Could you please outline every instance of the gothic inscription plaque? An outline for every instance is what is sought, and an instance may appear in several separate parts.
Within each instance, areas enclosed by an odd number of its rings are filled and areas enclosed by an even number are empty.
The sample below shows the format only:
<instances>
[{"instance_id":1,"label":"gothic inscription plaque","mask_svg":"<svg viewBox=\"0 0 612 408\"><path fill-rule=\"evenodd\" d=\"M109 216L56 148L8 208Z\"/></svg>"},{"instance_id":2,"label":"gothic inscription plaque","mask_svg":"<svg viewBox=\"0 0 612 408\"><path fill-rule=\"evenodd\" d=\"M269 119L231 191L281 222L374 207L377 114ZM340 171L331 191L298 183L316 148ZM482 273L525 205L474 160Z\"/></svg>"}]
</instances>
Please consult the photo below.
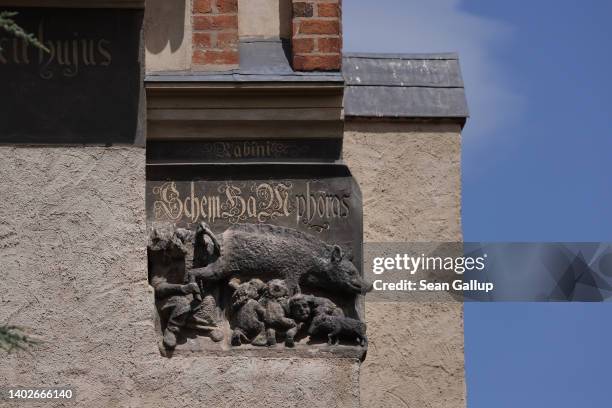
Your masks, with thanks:
<instances>
[{"instance_id":1,"label":"gothic inscription plaque","mask_svg":"<svg viewBox=\"0 0 612 408\"><path fill-rule=\"evenodd\" d=\"M0 143L36 143L51 144L60 143L83 144L133 143L137 135L138 114L141 95L141 34L143 10L120 9L22 8L8 8L17 12L16 22L38 39L49 51L38 49L0 30L0 74L3 79L0 83L0 110L4 117L0 124Z\"/></svg>"}]
</instances>

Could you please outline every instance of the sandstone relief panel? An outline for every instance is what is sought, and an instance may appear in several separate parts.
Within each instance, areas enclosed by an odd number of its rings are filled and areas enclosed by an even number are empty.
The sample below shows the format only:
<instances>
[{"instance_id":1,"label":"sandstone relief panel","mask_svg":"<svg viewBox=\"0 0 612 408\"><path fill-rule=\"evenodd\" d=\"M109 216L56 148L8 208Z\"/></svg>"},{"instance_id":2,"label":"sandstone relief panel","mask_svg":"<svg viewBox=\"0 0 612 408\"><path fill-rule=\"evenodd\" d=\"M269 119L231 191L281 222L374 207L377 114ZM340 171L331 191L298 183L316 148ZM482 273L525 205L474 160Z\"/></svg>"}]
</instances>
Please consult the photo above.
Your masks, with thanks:
<instances>
[{"instance_id":1,"label":"sandstone relief panel","mask_svg":"<svg viewBox=\"0 0 612 408\"><path fill-rule=\"evenodd\" d=\"M363 297L371 285L363 279L361 267L361 198L352 177L231 180L150 180L147 186L149 230L148 261L150 283L154 290L161 353L167 356L185 352L219 355L242 353L257 355L268 353L291 353L304 356L330 355L363 358L367 347L366 325L363 321Z\"/></svg>"}]
</instances>

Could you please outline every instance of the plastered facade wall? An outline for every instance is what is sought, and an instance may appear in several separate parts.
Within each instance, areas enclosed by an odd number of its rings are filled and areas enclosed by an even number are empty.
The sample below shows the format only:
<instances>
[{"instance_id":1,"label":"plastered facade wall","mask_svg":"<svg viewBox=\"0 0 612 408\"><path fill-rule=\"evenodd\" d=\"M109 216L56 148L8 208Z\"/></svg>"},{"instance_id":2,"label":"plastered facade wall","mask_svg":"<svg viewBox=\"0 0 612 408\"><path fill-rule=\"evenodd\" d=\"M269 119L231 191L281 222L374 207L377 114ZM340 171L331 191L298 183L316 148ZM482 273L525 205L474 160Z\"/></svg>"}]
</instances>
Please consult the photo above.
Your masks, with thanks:
<instances>
[{"instance_id":1,"label":"plastered facade wall","mask_svg":"<svg viewBox=\"0 0 612 408\"><path fill-rule=\"evenodd\" d=\"M460 182L461 140L460 125L415 124L396 122L388 123L361 121L348 121L345 127L344 158L360 185L364 203L364 242L440 242L461 240L461 186ZM361 367L360 383L362 407L458 408L465 407L466 402L464 377L463 308L461 303L396 303L368 302L366 296L366 320L368 325L369 345L367 358Z\"/></svg>"},{"instance_id":2,"label":"plastered facade wall","mask_svg":"<svg viewBox=\"0 0 612 408\"><path fill-rule=\"evenodd\" d=\"M3 202L0 208L0 258L3 262L0 283L0 324L23 326L28 334L42 341L29 352L0 354L0 382L1 386L57 387L70 385L75 389L78 407L174 407L197 406L268 407L273 406L296 407L359 407L359 365L354 359L318 359L179 356L170 359L160 356L154 325L153 294L147 280L145 202L145 150L137 147L0 147L0 167ZM46 407L63 405L44 401L27 405Z\"/></svg>"},{"instance_id":3,"label":"plastered facade wall","mask_svg":"<svg viewBox=\"0 0 612 408\"><path fill-rule=\"evenodd\" d=\"M169 359L160 356L153 320L153 293L147 282L144 197L145 185L145 150L137 147L0 147L0 167L3 204L0 208L0 258L3 262L0 283L0 323L24 326L30 334L43 341L31 353L19 352L0 357L0 383L15 386L74 386L80 407L181 407L197 403L212 406L265 407L274 406L357 407L393 407L455 408L465 406L462 305L454 303L391 303L365 302L370 341L367 358L360 368L355 360L180 356ZM461 240L460 205L460 128L454 125L426 125L347 122L343 156L363 189L365 242ZM38 406L54 406L41 402Z\"/></svg>"},{"instance_id":4,"label":"plastered facade wall","mask_svg":"<svg viewBox=\"0 0 612 408\"><path fill-rule=\"evenodd\" d=\"M290 38L291 34L292 5L291 0L238 0L238 24L240 37L286 38Z\"/></svg>"}]
</instances>

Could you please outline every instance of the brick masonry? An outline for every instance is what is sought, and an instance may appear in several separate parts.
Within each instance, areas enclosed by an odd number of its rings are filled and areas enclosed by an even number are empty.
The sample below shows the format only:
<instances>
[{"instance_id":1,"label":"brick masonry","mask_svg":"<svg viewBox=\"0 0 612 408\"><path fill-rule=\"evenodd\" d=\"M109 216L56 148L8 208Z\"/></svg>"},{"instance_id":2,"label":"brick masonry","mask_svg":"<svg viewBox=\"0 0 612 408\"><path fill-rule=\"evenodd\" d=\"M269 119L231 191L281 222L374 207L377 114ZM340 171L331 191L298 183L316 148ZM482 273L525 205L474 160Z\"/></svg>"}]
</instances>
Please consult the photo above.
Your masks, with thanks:
<instances>
[{"instance_id":1,"label":"brick masonry","mask_svg":"<svg viewBox=\"0 0 612 408\"><path fill-rule=\"evenodd\" d=\"M293 0L292 60L294 69L298 71L337 71L341 69L342 59L342 0Z\"/></svg>"},{"instance_id":2,"label":"brick masonry","mask_svg":"<svg viewBox=\"0 0 612 408\"><path fill-rule=\"evenodd\" d=\"M193 32L193 48L192 61L193 69L208 70L225 70L237 67L239 63L238 39L238 0L193 0L192 20Z\"/></svg>"}]
</instances>

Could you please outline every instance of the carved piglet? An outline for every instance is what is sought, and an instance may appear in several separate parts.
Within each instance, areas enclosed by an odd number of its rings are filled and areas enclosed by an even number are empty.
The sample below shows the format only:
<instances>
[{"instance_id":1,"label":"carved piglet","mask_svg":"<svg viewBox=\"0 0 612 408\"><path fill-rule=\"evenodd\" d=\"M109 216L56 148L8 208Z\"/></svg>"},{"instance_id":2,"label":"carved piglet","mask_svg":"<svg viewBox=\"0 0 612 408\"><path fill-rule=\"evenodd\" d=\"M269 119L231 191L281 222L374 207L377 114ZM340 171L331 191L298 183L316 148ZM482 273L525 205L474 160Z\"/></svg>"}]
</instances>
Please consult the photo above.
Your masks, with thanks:
<instances>
[{"instance_id":1,"label":"carved piglet","mask_svg":"<svg viewBox=\"0 0 612 408\"><path fill-rule=\"evenodd\" d=\"M367 346L366 324L359 320L346 317L328 314L323 313L314 317L308 331L310 336L322 336L327 335L328 339L328 344L333 345L337 345L342 338L352 341L356 341L362 346Z\"/></svg>"}]
</instances>

